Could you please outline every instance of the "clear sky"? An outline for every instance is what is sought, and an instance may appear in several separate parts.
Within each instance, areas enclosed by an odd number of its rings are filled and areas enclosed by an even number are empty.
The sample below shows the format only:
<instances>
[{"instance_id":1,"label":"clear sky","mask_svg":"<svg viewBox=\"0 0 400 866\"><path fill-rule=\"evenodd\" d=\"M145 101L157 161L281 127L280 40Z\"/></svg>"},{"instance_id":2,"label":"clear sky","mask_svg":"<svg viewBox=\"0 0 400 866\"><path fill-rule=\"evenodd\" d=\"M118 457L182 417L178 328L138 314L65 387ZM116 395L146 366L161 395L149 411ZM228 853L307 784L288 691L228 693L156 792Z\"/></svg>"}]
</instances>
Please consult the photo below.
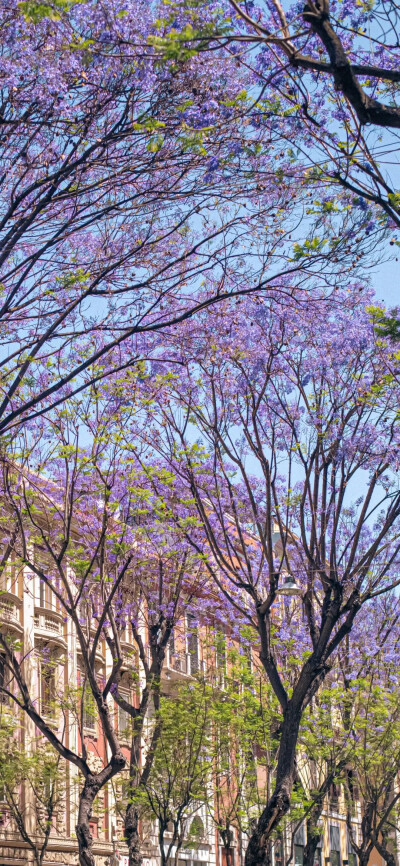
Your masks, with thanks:
<instances>
[{"instance_id":1,"label":"clear sky","mask_svg":"<svg viewBox=\"0 0 400 866\"><path fill-rule=\"evenodd\" d=\"M399 249L398 261L394 260L378 263L375 271L371 276L371 281L376 293L378 300L383 300L388 307L400 306L400 251Z\"/></svg>"}]
</instances>

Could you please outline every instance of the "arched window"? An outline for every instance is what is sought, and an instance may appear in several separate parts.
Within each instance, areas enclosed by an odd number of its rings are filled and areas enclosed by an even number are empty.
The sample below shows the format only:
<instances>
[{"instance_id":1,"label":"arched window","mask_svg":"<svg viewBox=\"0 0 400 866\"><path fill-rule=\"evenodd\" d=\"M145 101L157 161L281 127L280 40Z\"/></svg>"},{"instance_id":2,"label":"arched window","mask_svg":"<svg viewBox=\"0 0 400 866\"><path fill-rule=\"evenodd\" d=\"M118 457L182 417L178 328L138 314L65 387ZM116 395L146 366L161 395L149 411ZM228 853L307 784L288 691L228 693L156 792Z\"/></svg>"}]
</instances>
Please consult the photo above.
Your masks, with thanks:
<instances>
[{"instance_id":1,"label":"arched window","mask_svg":"<svg viewBox=\"0 0 400 866\"><path fill-rule=\"evenodd\" d=\"M202 820L199 816L195 816L191 822L189 834L192 839L199 840L204 838L204 825Z\"/></svg>"}]
</instances>

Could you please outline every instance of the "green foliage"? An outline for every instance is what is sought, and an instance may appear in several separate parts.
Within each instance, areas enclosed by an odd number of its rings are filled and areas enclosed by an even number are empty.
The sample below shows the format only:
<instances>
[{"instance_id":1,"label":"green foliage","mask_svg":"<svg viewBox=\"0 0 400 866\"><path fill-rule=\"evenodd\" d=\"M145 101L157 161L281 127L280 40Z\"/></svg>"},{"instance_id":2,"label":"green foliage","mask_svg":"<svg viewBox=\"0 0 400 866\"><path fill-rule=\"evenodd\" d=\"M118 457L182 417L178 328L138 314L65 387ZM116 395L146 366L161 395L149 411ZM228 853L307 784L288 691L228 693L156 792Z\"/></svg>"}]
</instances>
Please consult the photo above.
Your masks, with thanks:
<instances>
[{"instance_id":1,"label":"green foliage","mask_svg":"<svg viewBox=\"0 0 400 866\"><path fill-rule=\"evenodd\" d=\"M398 342L400 339L400 321L398 308L392 308L389 312L383 308L378 306L371 306L367 309L371 316L377 336L382 338L387 337L394 342Z\"/></svg>"},{"instance_id":2,"label":"green foliage","mask_svg":"<svg viewBox=\"0 0 400 866\"><path fill-rule=\"evenodd\" d=\"M22 746L20 722L18 716L13 715L9 708L3 706L0 718L0 784L1 798L6 807L6 813L11 814L23 839L27 842L33 851L36 862L41 862L40 858L46 848L51 827L55 825L56 814L64 795L64 778L61 758L46 741L40 738L29 741ZM29 827L32 807L35 815L35 833L31 837ZM25 799L21 797L21 786L25 786Z\"/></svg>"},{"instance_id":3,"label":"green foliage","mask_svg":"<svg viewBox=\"0 0 400 866\"><path fill-rule=\"evenodd\" d=\"M215 688L213 692L212 708L213 740L213 764L215 768L216 783L214 796L208 804L210 815L216 823L225 844L224 834L230 826L239 827L243 835L249 833L253 820L257 818L267 798L271 779L275 766L279 741L280 708L262 669L254 669L248 655L244 655L236 648L229 648L227 655L227 672L223 689Z\"/></svg>"},{"instance_id":4,"label":"green foliage","mask_svg":"<svg viewBox=\"0 0 400 866\"><path fill-rule=\"evenodd\" d=\"M154 750L153 762L148 779L133 791L133 800L143 818L158 820L161 857L167 861L173 848L198 844L198 825L193 819L201 806L205 807L209 816L215 823L225 844L225 835L231 825L240 828L243 833L248 833L264 802L275 765L279 736L280 710L263 670L254 669L248 655L226 644L225 635L212 633L209 647L205 641L204 652L208 657L209 669L206 681L200 676L182 684L173 685L169 694L161 697L159 710L152 718L147 737L146 751ZM226 674L212 677L212 661L217 655L226 660ZM120 806L127 796L122 785ZM164 840L167 827L171 834Z\"/></svg>"},{"instance_id":5,"label":"green foliage","mask_svg":"<svg viewBox=\"0 0 400 866\"><path fill-rule=\"evenodd\" d=\"M293 247L293 260L297 261L303 258L308 258L312 255L321 253L328 241L326 239L315 236L310 240L306 240L303 244L295 243Z\"/></svg>"},{"instance_id":6,"label":"green foliage","mask_svg":"<svg viewBox=\"0 0 400 866\"><path fill-rule=\"evenodd\" d=\"M400 193L398 192L388 193L388 198L391 205L394 209L395 210L400 213Z\"/></svg>"},{"instance_id":7,"label":"green foliage","mask_svg":"<svg viewBox=\"0 0 400 866\"><path fill-rule=\"evenodd\" d=\"M17 5L26 21L31 23L36 24L45 18L55 21L60 19L63 14L67 13L72 6L80 0L54 0L50 3L44 3L37 0L22 0Z\"/></svg>"},{"instance_id":8,"label":"green foliage","mask_svg":"<svg viewBox=\"0 0 400 866\"><path fill-rule=\"evenodd\" d=\"M155 816L162 822L182 820L193 807L196 801L204 802L206 789L210 774L211 731L209 710L211 693L211 687L204 682L195 680L178 687L173 695L165 695L161 698L159 711L155 714L148 736L148 747L151 748L155 729L157 738L152 768L148 782L134 793L134 800L144 814Z\"/></svg>"}]
</instances>

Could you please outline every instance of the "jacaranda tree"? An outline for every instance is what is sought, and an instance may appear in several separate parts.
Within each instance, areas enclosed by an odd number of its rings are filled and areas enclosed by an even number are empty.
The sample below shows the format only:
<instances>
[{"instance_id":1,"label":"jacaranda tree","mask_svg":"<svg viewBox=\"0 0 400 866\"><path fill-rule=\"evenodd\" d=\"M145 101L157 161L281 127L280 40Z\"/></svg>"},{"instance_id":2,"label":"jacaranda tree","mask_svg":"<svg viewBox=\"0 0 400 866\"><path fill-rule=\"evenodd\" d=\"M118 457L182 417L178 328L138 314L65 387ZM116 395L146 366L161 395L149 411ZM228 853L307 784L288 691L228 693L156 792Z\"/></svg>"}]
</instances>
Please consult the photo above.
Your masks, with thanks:
<instances>
[{"instance_id":1,"label":"jacaranda tree","mask_svg":"<svg viewBox=\"0 0 400 866\"><path fill-rule=\"evenodd\" d=\"M278 314L260 300L228 316L222 305L200 330L188 329L183 340L172 340L179 364L160 390L160 401L150 406L143 439L171 473L163 491L178 524L185 527L188 540L202 556L227 608L227 620L252 625L258 634L260 658L282 709L282 725L275 786L250 840L246 856L247 865L266 862L270 836L288 809L295 776L295 755L302 714L330 670L337 650L352 628L361 607L399 583L400 499L397 476L399 454L398 393L388 374L387 358L391 352L381 343L377 346L372 322L365 308L368 298L359 286L348 286L327 303L282 305ZM300 663L288 668L279 651L288 630L304 654ZM302 604L285 613L284 598L293 593L302 598Z\"/></svg>"},{"instance_id":2,"label":"jacaranda tree","mask_svg":"<svg viewBox=\"0 0 400 866\"><path fill-rule=\"evenodd\" d=\"M165 15L160 24L155 44L162 55L168 57L175 50L207 53L221 47L234 59L238 68L253 73L248 93L249 102L247 108L255 124L279 132L283 145L294 158L301 153L310 167L310 181L322 180L353 193L353 206L368 209L368 205L378 205L390 230L400 226L398 180L392 159L397 150L398 131L400 125L399 86L400 81L398 40L399 14L396 5L382 1L366 6L334 0L311 0L300 7L295 3L283 4L278 0L261 0L249 3L233 0L218 4L182 3L177 0L170 15Z\"/></svg>"},{"instance_id":3,"label":"jacaranda tree","mask_svg":"<svg viewBox=\"0 0 400 866\"><path fill-rule=\"evenodd\" d=\"M321 199L302 220L309 203L309 179L282 146L281 135L252 122L243 108L245 75L223 50L164 63L152 39L156 32L157 7L135 0L102 5L96 2L43 4L7 2L0 6L1 159L4 169L0 179L0 272L1 290L0 323L1 366L0 433L4 433L111 372L134 365L137 359L151 356L152 336L227 297L280 289L286 295L308 279L319 288L334 285L339 271L356 266L377 235L364 211L330 204L322 189Z\"/></svg>"}]
</instances>

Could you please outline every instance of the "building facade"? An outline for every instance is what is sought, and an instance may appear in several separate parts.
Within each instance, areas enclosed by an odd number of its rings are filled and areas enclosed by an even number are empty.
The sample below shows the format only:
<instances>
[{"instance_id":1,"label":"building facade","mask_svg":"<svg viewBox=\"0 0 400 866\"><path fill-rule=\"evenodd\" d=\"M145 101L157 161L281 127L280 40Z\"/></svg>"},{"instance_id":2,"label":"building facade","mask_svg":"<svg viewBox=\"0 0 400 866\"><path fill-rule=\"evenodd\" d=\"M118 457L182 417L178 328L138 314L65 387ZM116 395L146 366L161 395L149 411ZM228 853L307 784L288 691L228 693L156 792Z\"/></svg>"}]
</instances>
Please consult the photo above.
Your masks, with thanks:
<instances>
[{"instance_id":1,"label":"building facade","mask_svg":"<svg viewBox=\"0 0 400 866\"><path fill-rule=\"evenodd\" d=\"M0 633L17 641L24 663L24 675L42 716L58 731L62 725L65 742L75 753L85 748L89 765L97 769L104 765L107 750L91 702L85 698L79 710L80 725L72 702L81 700L82 665L75 630L70 620L64 617L57 601L35 574L15 569L11 565L3 571L0 588ZM75 831L78 803L79 779L67 763L62 787L55 811L43 866L71 866L77 864L77 846ZM107 785L98 795L90 827L94 841L93 852L99 866L128 866L127 850L123 840L122 817L118 812L118 795L114 785ZM207 675L207 664L200 633L186 620L168 645L162 679L162 690L170 694L178 684L201 672ZM315 866L356 866L356 858L346 829L345 806L340 790L330 790L321 819L322 838L316 854ZM172 848L171 861L177 860L176 866L227 866L227 853L215 824L204 806L195 810L192 820L196 822L196 845L182 847L177 858ZM22 866L35 862L32 851L0 790L0 866ZM275 841L272 854L273 866L302 866L306 831L302 825ZM127 629L123 645L126 661L121 677L120 694L132 697L140 670L136 651ZM39 819L32 786L21 784L19 793L21 812L28 836L34 839L36 823ZM28 754L39 747L40 735L33 722L22 711L14 734L22 751ZM143 844L144 866L159 866L160 858L154 823L143 821L141 829ZM127 755L129 750L129 719L125 711L115 705L110 696L110 703L120 738ZM96 658L97 670L105 680L112 670L113 660L109 647L102 640ZM229 859L232 866L243 866L245 843L238 832L233 832ZM3 723L12 722L18 715L17 706L4 692L1 697L0 710ZM0 652L0 690L5 684L7 673L4 658ZM216 663L220 670L221 688L226 659L220 651ZM354 832L356 837L362 813L356 803L354 814ZM370 866L384 866L381 857L375 851ZM70 703L64 701L66 695L70 695ZM189 815L187 830L192 822ZM143 642L147 638L143 628Z\"/></svg>"}]
</instances>

